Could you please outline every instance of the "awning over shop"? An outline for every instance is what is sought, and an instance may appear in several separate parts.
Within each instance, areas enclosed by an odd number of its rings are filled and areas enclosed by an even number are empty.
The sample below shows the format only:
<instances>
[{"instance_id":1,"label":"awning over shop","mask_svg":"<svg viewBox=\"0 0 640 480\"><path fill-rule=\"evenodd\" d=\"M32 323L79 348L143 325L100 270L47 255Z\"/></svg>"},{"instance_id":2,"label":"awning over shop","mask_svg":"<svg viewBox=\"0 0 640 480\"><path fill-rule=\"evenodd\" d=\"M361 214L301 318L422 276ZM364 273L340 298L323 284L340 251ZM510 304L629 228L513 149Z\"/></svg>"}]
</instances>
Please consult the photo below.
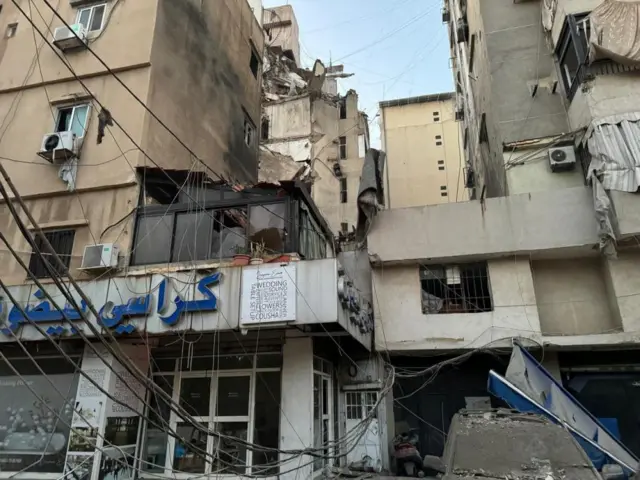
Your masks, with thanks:
<instances>
[{"instance_id":1,"label":"awning over shop","mask_svg":"<svg viewBox=\"0 0 640 480\"><path fill-rule=\"evenodd\" d=\"M488 391L503 400L513 408L523 412L531 412L545 415L552 420L565 426L572 432L597 467L605 463L619 463L625 470L637 472L639 467L638 459L568 392L526 351L515 344L505 378L491 371L488 382Z\"/></svg>"}]
</instances>

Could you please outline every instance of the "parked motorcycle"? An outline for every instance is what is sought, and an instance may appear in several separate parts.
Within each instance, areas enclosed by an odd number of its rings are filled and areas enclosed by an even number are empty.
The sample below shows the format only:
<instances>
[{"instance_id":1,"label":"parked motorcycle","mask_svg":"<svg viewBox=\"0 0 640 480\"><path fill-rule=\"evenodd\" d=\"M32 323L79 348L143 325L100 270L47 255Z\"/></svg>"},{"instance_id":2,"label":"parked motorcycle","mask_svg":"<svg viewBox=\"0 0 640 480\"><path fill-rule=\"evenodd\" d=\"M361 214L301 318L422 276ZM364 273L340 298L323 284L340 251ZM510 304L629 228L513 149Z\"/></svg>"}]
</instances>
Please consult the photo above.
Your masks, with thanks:
<instances>
[{"instance_id":1,"label":"parked motorcycle","mask_svg":"<svg viewBox=\"0 0 640 480\"><path fill-rule=\"evenodd\" d=\"M417 429L412 429L407 432L396 435L392 442L396 464L396 471L397 475L403 475L411 477L424 477L423 462L420 453L418 449L419 437Z\"/></svg>"}]
</instances>

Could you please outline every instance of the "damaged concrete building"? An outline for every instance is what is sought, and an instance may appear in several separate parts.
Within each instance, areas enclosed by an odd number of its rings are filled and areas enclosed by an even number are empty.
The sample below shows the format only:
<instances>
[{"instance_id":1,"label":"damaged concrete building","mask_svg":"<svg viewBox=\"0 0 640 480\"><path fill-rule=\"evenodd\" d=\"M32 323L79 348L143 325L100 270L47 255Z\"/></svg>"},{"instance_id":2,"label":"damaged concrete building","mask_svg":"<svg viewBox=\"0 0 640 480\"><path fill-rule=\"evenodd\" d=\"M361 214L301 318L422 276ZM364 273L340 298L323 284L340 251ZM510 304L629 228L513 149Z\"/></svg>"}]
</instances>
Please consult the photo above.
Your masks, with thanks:
<instances>
[{"instance_id":1,"label":"damaged concrete building","mask_svg":"<svg viewBox=\"0 0 640 480\"><path fill-rule=\"evenodd\" d=\"M276 181L294 178L305 181L311 185L312 196L334 233L351 231L356 222L357 214L356 199L365 153L369 146L368 120L365 114L358 110L358 94L352 90L343 95L338 95L338 79L349 76L341 66L326 66L317 60L311 70L300 67L298 27L293 10L289 5L272 9L265 9L263 18L267 44L264 60L263 81L263 110L261 127L260 169L259 173L261 181Z\"/></svg>"}]
</instances>

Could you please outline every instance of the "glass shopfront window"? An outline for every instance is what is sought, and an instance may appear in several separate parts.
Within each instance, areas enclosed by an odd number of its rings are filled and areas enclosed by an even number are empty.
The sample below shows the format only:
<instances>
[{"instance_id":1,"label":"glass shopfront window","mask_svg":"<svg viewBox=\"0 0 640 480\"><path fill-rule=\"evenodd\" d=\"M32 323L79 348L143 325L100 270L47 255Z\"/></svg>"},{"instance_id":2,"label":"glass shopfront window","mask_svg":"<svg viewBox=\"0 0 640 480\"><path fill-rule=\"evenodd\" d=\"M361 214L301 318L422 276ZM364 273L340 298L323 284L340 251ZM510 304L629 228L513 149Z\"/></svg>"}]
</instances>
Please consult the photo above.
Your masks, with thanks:
<instances>
[{"instance_id":1,"label":"glass shopfront window","mask_svg":"<svg viewBox=\"0 0 640 480\"><path fill-rule=\"evenodd\" d=\"M195 420L202 429L196 427L168 409L168 405L155 401L153 394L150 403L156 409L159 405L163 419L151 418L159 421L160 426L149 423L146 428L142 470L150 472L164 472L165 476L172 476L177 473L197 474L251 474L264 475L277 473L277 452L252 452L243 442L255 443L264 447L277 449L279 444L280 376L281 355L277 354L192 357L187 363L173 360L173 371L154 373L154 379L160 387L162 381L167 388L163 387ZM203 429L215 430L220 436L209 435ZM167 360L162 360L162 368L167 368Z\"/></svg>"},{"instance_id":2,"label":"glass shopfront window","mask_svg":"<svg viewBox=\"0 0 640 480\"><path fill-rule=\"evenodd\" d=\"M20 375L16 375L7 363L0 359L0 471L5 472L54 473L63 473L71 423L78 381L78 376L70 362L60 357L40 357L35 360L47 376L40 373L30 358L7 359Z\"/></svg>"}]
</instances>

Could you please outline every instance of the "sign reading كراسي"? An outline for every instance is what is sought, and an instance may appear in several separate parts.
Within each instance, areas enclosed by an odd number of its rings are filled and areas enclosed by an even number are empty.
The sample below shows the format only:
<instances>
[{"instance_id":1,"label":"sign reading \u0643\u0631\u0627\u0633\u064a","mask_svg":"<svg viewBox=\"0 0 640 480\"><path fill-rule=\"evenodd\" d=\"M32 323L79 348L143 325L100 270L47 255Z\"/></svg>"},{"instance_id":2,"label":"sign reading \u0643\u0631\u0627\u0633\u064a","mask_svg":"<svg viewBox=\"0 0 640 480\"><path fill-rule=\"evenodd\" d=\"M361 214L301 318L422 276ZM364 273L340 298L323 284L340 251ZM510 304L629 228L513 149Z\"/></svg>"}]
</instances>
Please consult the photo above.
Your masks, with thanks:
<instances>
[{"instance_id":1,"label":"sign reading \u0643\u0631\u0627\u0633\u064a","mask_svg":"<svg viewBox=\"0 0 640 480\"><path fill-rule=\"evenodd\" d=\"M241 315L240 323L245 326L292 321L296 320L296 264L280 265L264 265L243 267L242 284Z\"/></svg>"}]
</instances>

